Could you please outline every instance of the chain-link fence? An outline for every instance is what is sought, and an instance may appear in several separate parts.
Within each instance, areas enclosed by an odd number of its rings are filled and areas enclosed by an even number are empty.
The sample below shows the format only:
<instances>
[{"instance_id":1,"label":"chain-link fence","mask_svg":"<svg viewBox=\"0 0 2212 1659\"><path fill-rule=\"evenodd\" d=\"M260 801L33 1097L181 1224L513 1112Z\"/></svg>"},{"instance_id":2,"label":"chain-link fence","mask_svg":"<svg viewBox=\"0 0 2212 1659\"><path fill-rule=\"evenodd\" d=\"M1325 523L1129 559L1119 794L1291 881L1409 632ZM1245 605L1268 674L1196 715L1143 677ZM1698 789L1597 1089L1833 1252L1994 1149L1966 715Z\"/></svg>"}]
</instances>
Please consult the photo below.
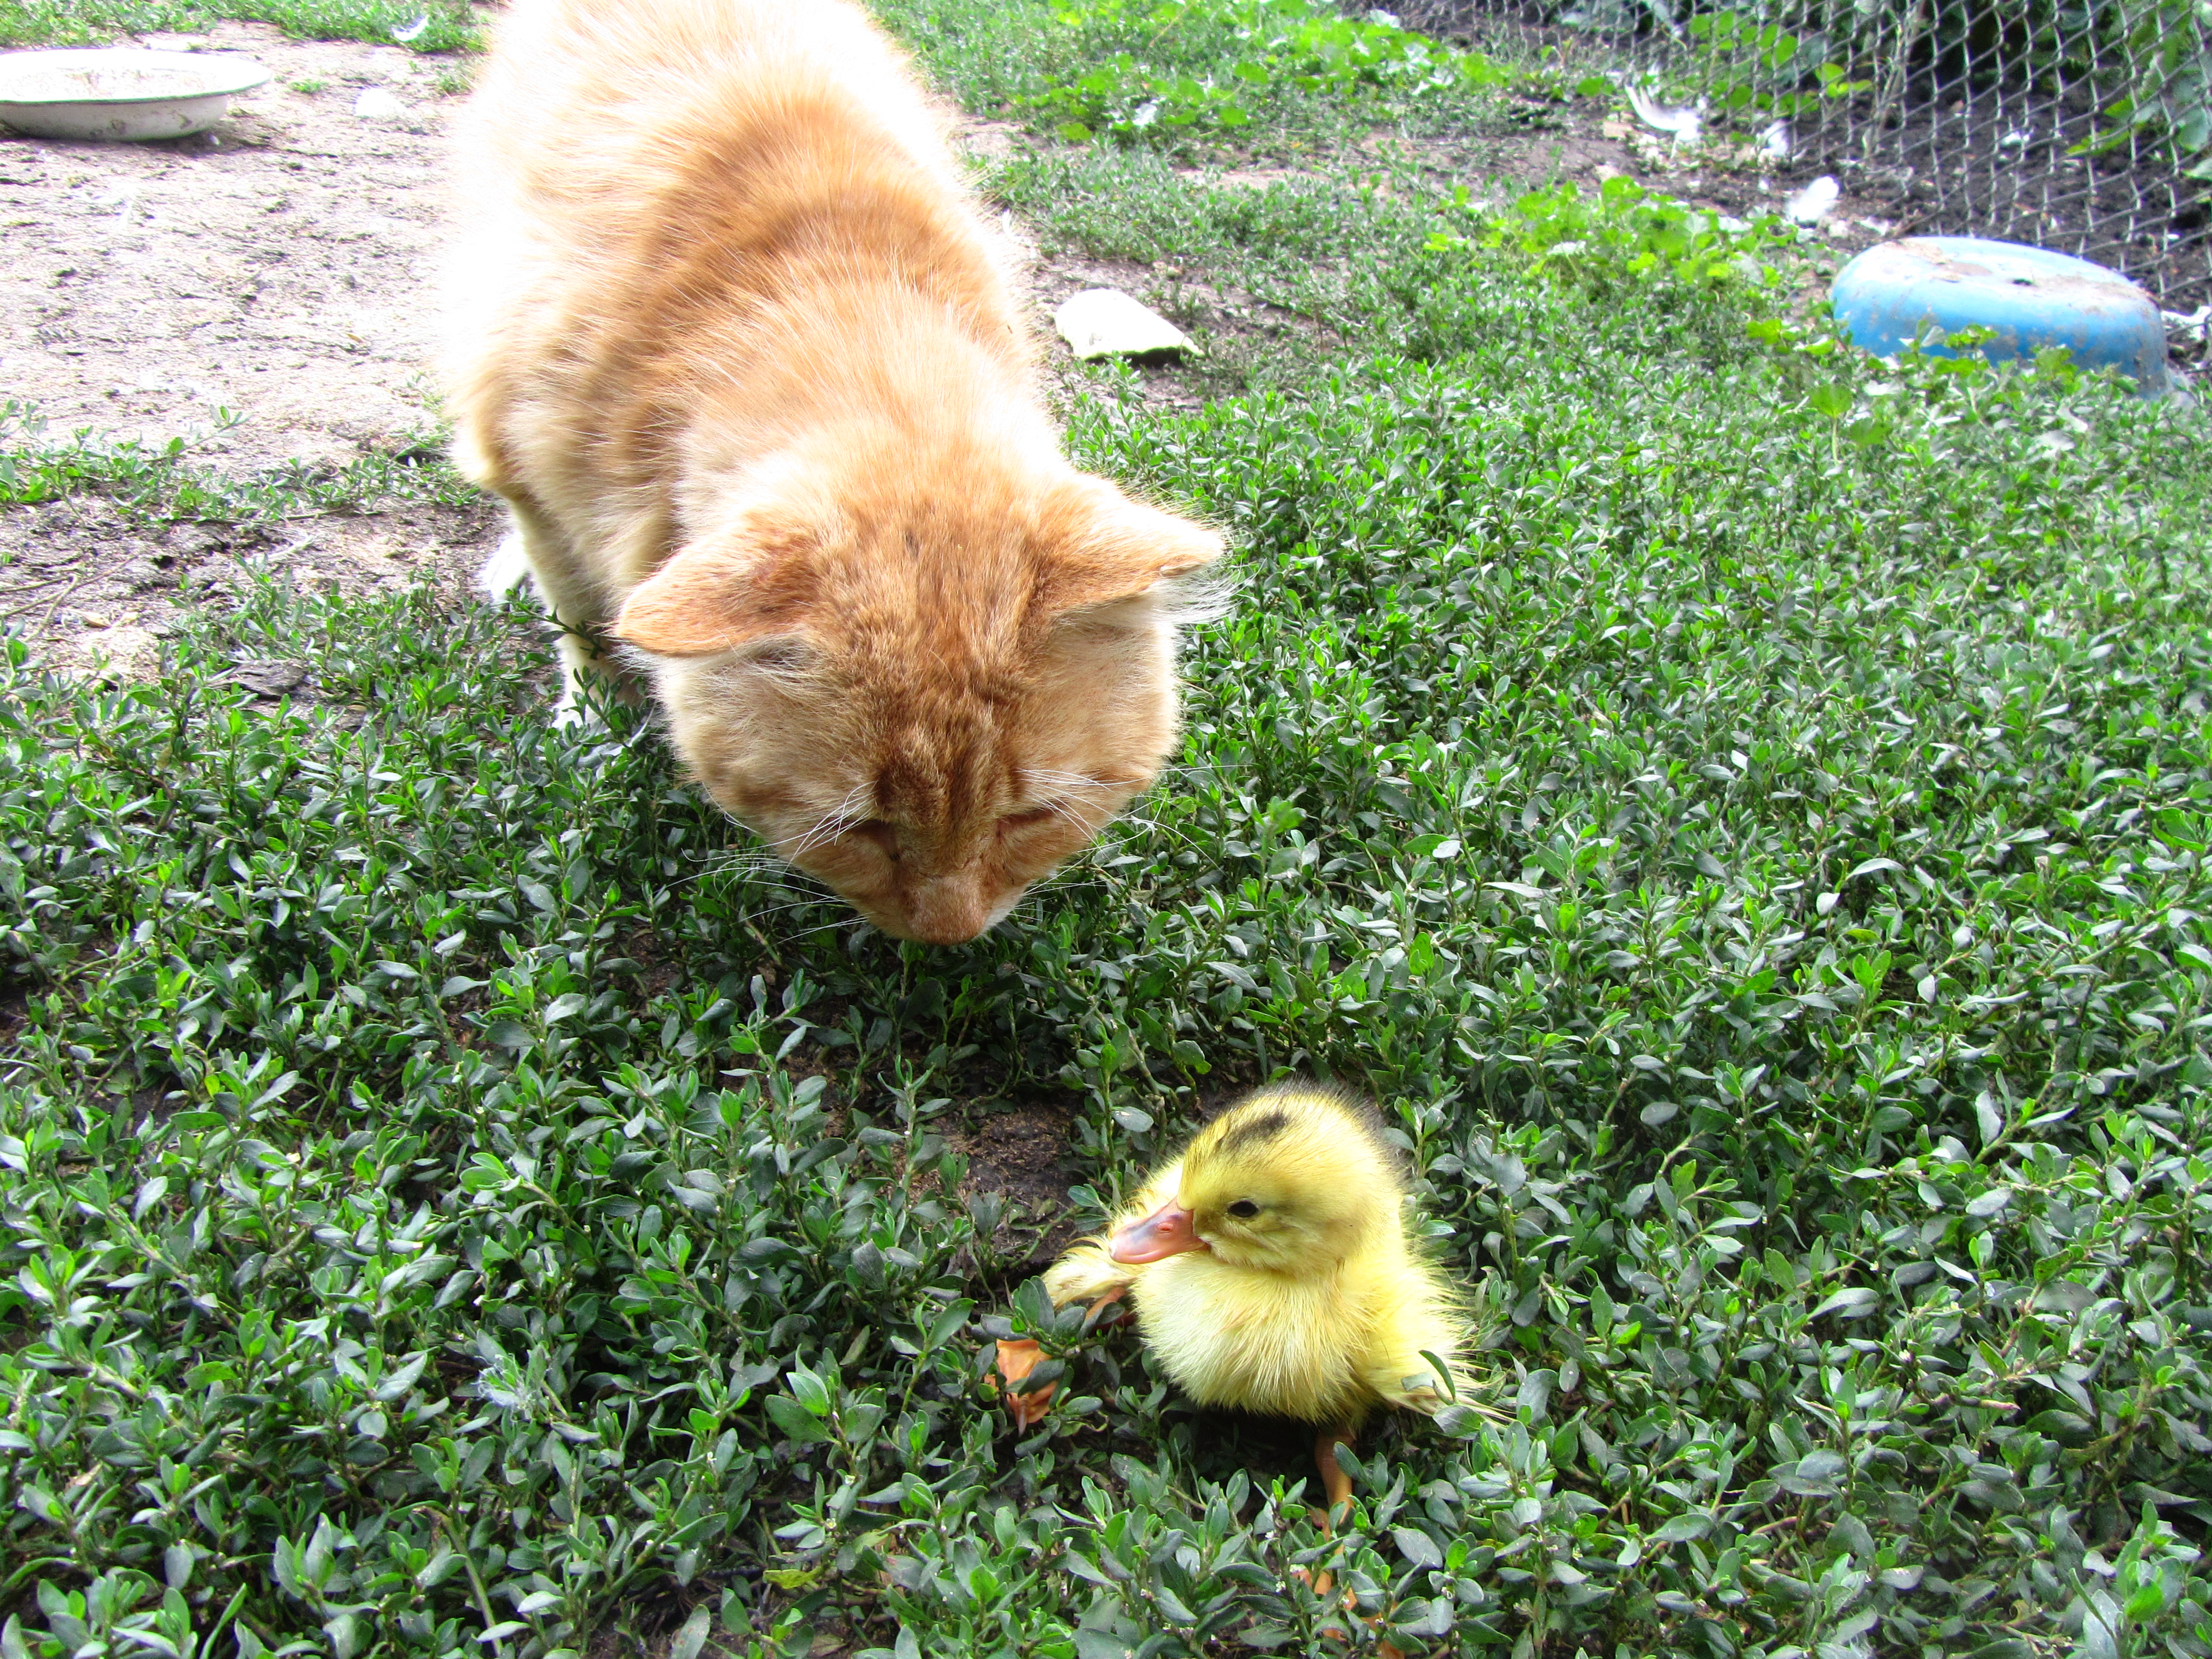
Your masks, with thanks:
<instances>
[{"instance_id":1,"label":"chain-link fence","mask_svg":"<svg viewBox=\"0 0 2212 1659\"><path fill-rule=\"evenodd\" d=\"M1754 0L1730 6L1723 0L1407 0L1396 9L1408 27L1498 45L1503 32L1537 30L1560 46L1602 53L1648 78L1652 92L1697 107L1706 132L1764 147L1778 174L1807 179L1826 173L1905 233L1979 234L2071 252L2127 272L2172 312L2196 312L2212 295L2212 0Z\"/></svg>"}]
</instances>

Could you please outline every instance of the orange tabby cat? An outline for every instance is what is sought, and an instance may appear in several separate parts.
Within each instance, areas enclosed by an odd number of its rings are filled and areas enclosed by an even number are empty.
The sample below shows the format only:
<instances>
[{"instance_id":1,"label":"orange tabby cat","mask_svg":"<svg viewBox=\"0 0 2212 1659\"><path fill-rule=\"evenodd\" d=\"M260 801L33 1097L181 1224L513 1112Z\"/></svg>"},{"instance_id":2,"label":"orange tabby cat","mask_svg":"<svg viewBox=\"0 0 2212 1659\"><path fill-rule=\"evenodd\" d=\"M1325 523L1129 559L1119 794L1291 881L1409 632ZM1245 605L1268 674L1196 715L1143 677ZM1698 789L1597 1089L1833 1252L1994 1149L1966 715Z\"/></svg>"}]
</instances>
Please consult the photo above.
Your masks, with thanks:
<instances>
[{"instance_id":1,"label":"orange tabby cat","mask_svg":"<svg viewBox=\"0 0 2212 1659\"><path fill-rule=\"evenodd\" d=\"M495 588L527 572L566 634L567 712L585 671L646 678L683 761L720 804L890 934L943 944L976 937L1154 778L1176 736L1175 584L1218 555L1215 534L1137 502L1066 462L1036 387L1018 302L947 148L945 123L884 36L844 0L520 0L509 10L461 138L462 240L453 283L447 385L464 469L511 503L517 533L485 573Z\"/></svg>"}]
</instances>

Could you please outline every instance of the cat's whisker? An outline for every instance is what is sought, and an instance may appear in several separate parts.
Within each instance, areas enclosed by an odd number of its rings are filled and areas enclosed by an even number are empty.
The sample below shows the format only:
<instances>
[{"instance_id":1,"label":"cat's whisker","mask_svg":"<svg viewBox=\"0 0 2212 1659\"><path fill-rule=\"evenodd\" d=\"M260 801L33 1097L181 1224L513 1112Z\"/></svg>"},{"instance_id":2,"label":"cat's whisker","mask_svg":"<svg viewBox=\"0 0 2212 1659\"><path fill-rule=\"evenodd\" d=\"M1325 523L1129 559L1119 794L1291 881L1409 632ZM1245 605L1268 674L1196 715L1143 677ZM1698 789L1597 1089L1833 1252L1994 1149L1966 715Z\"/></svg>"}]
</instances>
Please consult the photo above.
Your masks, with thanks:
<instances>
[{"instance_id":1,"label":"cat's whisker","mask_svg":"<svg viewBox=\"0 0 2212 1659\"><path fill-rule=\"evenodd\" d=\"M1079 806L1087 811L1094 809L1100 797L1109 798L1125 793L1127 786L1066 773L1038 771L1024 774L1026 782L1045 793L1038 805L1050 810L1063 810L1070 806Z\"/></svg>"},{"instance_id":2,"label":"cat's whisker","mask_svg":"<svg viewBox=\"0 0 2212 1659\"><path fill-rule=\"evenodd\" d=\"M702 860L702 868L711 872L719 872L785 867L787 862L775 854L748 851L714 855Z\"/></svg>"},{"instance_id":3,"label":"cat's whisker","mask_svg":"<svg viewBox=\"0 0 2212 1659\"><path fill-rule=\"evenodd\" d=\"M853 915L844 915L811 927L801 929L781 936L784 942L793 942L809 938L819 933L853 925L861 919Z\"/></svg>"},{"instance_id":4,"label":"cat's whisker","mask_svg":"<svg viewBox=\"0 0 2212 1659\"><path fill-rule=\"evenodd\" d=\"M838 805L803 834L789 855L793 860L838 838L862 822L874 791L872 785L865 783L855 786Z\"/></svg>"},{"instance_id":5,"label":"cat's whisker","mask_svg":"<svg viewBox=\"0 0 2212 1659\"><path fill-rule=\"evenodd\" d=\"M1044 802L1045 808L1073 826L1083 830L1086 835L1095 833L1091 821L1079 812L1072 803L1058 800Z\"/></svg>"},{"instance_id":6,"label":"cat's whisker","mask_svg":"<svg viewBox=\"0 0 2212 1659\"><path fill-rule=\"evenodd\" d=\"M1024 896L1060 892L1085 886L1101 884L1103 874L1085 860L1065 865L1052 873L1030 885Z\"/></svg>"},{"instance_id":7,"label":"cat's whisker","mask_svg":"<svg viewBox=\"0 0 2212 1659\"><path fill-rule=\"evenodd\" d=\"M747 921L757 923L796 911L815 908L824 903L835 902L834 896L823 896L819 897L811 896L789 902L744 911L744 915ZM842 917L838 920L851 920L851 917Z\"/></svg>"},{"instance_id":8,"label":"cat's whisker","mask_svg":"<svg viewBox=\"0 0 2212 1659\"><path fill-rule=\"evenodd\" d=\"M1025 779L1034 786L1069 795L1121 793L1128 786L1073 774L1031 772L1025 775Z\"/></svg>"},{"instance_id":9,"label":"cat's whisker","mask_svg":"<svg viewBox=\"0 0 2212 1659\"><path fill-rule=\"evenodd\" d=\"M1115 821L1122 824L1164 836L1180 844L1186 850L1203 852L1199 843L1187 834L1171 826L1155 820L1125 816Z\"/></svg>"},{"instance_id":10,"label":"cat's whisker","mask_svg":"<svg viewBox=\"0 0 2212 1659\"><path fill-rule=\"evenodd\" d=\"M797 860L830 843L849 830L856 821L841 817L824 821L813 826L794 844L787 856L787 861L795 863Z\"/></svg>"},{"instance_id":11,"label":"cat's whisker","mask_svg":"<svg viewBox=\"0 0 2212 1659\"><path fill-rule=\"evenodd\" d=\"M837 896L835 890L828 884L794 866L786 866L778 872L778 884L795 896Z\"/></svg>"},{"instance_id":12,"label":"cat's whisker","mask_svg":"<svg viewBox=\"0 0 2212 1659\"><path fill-rule=\"evenodd\" d=\"M808 907L790 906L760 911L745 913L744 920L749 924L757 927L767 927L774 922L775 918L792 910ZM774 929L779 939L799 936L787 933L779 929Z\"/></svg>"},{"instance_id":13,"label":"cat's whisker","mask_svg":"<svg viewBox=\"0 0 2212 1659\"><path fill-rule=\"evenodd\" d=\"M796 873L786 862L770 856L756 856L753 861L732 863L710 862L679 878L684 883L694 883L715 876L733 877L742 879L788 879Z\"/></svg>"}]
</instances>

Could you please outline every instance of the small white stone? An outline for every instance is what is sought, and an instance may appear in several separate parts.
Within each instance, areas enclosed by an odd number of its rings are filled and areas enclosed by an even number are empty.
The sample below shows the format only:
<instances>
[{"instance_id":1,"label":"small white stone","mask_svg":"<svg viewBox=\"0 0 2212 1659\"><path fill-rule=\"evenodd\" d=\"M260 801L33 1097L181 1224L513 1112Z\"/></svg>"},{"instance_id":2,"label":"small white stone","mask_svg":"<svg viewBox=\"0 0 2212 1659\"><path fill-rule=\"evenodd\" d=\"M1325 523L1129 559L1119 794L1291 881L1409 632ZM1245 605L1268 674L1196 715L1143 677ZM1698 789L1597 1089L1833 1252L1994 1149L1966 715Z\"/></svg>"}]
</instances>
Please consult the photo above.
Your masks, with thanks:
<instances>
[{"instance_id":1,"label":"small white stone","mask_svg":"<svg viewBox=\"0 0 2212 1659\"><path fill-rule=\"evenodd\" d=\"M398 119L405 118L408 112L407 106L391 91L382 87L371 87L363 90L356 100L352 111L357 117L367 119Z\"/></svg>"},{"instance_id":2,"label":"small white stone","mask_svg":"<svg viewBox=\"0 0 2212 1659\"><path fill-rule=\"evenodd\" d=\"M1142 357L1184 352L1192 349L1190 340L1171 323L1127 295L1113 289L1099 289L1079 292L1062 303L1054 313L1054 325L1079 361L1109 356Z\"/></svg>"}]
</instances>

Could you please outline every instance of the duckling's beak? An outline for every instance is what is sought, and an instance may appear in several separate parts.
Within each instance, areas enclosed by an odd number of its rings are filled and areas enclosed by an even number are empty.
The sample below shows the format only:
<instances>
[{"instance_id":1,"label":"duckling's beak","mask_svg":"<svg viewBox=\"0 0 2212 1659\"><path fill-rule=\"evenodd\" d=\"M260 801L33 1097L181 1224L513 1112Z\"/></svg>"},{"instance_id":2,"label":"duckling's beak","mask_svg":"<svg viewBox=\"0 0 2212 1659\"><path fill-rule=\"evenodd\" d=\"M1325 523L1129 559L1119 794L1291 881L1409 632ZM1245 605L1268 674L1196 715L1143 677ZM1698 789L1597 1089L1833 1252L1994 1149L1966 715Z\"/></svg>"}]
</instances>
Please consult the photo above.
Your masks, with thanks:
<instances>
[{"instance_id":1,"label":"duckling's beak","mask_svg":"<svg viewBox=\"0 0 2212 1659\"><path fill-rule=\"evenodd\" d=\"M1155 1213L1118 1230L1109 1239L1109 1254L1115 1261L1126 1264L1144 1264L1188 1251L1208 1249L1206 1243L1195 1233L1193 1213L1171 1200Z\"/></svg>"}]
</instances>

